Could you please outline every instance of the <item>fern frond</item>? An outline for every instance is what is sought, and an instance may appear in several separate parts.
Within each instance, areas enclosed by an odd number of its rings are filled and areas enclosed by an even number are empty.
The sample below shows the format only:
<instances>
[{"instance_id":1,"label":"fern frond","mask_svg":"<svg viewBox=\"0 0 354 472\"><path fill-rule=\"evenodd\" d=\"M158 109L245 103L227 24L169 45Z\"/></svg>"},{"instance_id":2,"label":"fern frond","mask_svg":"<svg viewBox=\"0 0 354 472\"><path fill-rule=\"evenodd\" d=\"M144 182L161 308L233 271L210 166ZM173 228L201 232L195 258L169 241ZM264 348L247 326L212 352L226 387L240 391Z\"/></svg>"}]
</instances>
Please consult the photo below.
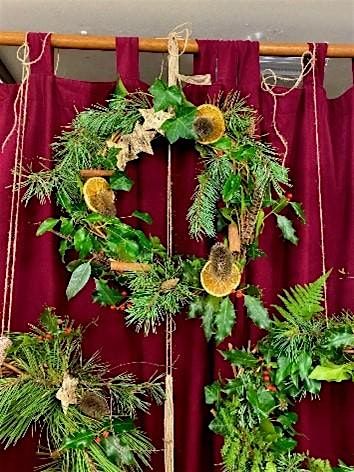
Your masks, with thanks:
<instances>
[{"instance_id":1,"label":"fern frond","mask_svg":"<svg viewBox=\"0 0 354 472\"><path fill-rule=\"evenodd\" d=\"M324 294L324 287L330 271L313 282L308 284L300 285L296 285L288 290L290 291L284 290L282 295L278 295L279 299L283 302L284 308L277 305L273 305L276 309L287 321L296 325L302 322L310 320L319 313L323 311L323 307L322 305Z\"/></svg>"}]
</instances>

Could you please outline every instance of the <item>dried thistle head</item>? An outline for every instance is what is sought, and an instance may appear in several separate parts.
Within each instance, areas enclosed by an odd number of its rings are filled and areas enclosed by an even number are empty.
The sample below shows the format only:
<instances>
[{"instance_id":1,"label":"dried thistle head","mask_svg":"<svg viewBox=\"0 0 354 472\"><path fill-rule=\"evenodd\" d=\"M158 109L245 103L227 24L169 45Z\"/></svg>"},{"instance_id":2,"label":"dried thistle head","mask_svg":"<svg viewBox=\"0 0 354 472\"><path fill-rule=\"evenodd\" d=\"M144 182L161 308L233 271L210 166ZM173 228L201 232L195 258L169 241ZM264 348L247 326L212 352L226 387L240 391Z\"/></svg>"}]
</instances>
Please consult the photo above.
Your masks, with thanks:
<instances>
[{"instance_id":1,"label":"dried thistle head","mask_svg":"<svg viewBox=\"0 0 354 472\"><path fill-rule=\"evenodd\" d=\"M81 412L90 417L99 420L109 415L110 411L107 402L103 397L96 393L91 391L86 391L88 392L84 392L79 401L78 407Z\"/></svg>"},{"instance_id":2,"label":"dried thistle head","mask_svg":"<svg viewBox=\"0 0 354 472\"><path fill-rule=\"evenodd\" d=\"M224 279L228 278L232 271L233 259L230 250L221 243L217 243L212 246L209 258L211 265L211 269L214 274L217 278Z\"/></svg>"}]
</instances>

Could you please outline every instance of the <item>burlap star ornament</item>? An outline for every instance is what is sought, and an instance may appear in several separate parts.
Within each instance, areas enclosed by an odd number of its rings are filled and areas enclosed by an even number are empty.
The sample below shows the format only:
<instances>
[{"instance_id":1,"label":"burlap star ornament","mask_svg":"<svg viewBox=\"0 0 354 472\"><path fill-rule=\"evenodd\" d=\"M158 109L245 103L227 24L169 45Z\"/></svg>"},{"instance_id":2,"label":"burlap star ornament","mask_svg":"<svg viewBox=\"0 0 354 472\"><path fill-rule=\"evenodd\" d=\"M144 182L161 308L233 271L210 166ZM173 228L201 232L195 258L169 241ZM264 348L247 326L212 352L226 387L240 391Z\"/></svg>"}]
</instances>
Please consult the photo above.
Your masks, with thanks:
<instances>
[{"instance_id":1,"label":"burlap star ornament","mask_svg":"<svg viewBox=\"0 0 354 472\"><path fill-rule=\"evenodd\" d=\"M76 392L79 381L75 378L71 376L66 372L63 377L62 385L56 394L56 398L61 401L61 403L64 414L67 414L68 409L69 405L76 405L78 402L77 394Z\"/></svg>"}]
</instances>

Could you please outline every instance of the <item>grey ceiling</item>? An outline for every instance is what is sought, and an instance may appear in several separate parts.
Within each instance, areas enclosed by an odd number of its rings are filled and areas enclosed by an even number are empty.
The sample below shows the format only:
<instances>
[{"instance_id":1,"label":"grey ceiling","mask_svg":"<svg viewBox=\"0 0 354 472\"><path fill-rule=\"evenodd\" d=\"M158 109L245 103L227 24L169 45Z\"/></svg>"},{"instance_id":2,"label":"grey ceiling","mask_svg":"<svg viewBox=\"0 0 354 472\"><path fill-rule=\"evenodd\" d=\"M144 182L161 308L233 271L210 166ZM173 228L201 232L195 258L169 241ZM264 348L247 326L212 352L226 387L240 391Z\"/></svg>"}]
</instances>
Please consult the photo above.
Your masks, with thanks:
<instances>
[{"instance_id":1,"label":"grey ceiling","mask_svg":"<svg viewBox=\"0 0 354 472\"><path fill-rule=\"evenodd\" d=\"M170 29L176 25L187 21L191 23L194 37L205 38L245 38L272 41L321 41L354 43L354 0L177 0L0 0L0 31L46 31L74 33L85 31L89 34L149 36L164 37ZM60 50L58 74L88 80L112 80L115 74L113 53L109 52ZM345 59L329 61L326 76L326 86L331 96L339 95L350 83L350 61ZM143 77L148 80L159 73L161 55L144 54L142 60L142 69ZM17 79L19 76L19 68L15 58L15 48L1 47L0 54L3 61ZM185 68L188 69L190 59L185 61Z\"/></svg>"}]
</instances>

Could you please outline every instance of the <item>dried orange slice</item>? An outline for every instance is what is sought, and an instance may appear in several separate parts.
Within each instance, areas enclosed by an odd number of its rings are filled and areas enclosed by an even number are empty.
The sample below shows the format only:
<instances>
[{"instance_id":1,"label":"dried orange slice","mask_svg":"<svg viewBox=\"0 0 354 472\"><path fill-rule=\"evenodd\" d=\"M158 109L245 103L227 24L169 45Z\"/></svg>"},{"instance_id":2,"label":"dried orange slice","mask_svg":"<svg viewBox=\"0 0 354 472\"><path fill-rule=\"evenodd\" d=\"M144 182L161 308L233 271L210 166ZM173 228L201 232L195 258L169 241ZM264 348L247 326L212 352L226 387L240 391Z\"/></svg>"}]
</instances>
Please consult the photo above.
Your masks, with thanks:
<instances>
[{"instance_id":1,"label":"dried orange slice","mask_svg":"<svg viewBox=\"0 0 354 472\"><path fill-rule=\"evenodd\" d=\"M197 113L196 118L194 122L194 129L197 135L197 141L203 144L209 144L213 143L217 141L224 135L225 131L225 124L224 117L222 112L217 106L210 104L204 104L197 107Z\"/></svg>"},{"instance_id":2,"label":"dried orange slice","mask_svg":"<svg viewBox=\"0 0 354 472\"><path fill-rule=\"evenodd\" d=\"M218 297L222 297L228 295L239 285L241 278L241 273L237 265L233 262L230 274L224 278L218 277L215 273L211 261L208 261L202 270L200 277L202 286L207 293L214 296Z\"/></svg>"},{"instance_id":3,"label":"dried orange slice","mask_svg":"<svg viewBox=\"0 0 354 472\"><path fill-rule=\"evenodd\" d=\"M115 215L115 209L114 202L115 196L108 183L103 177L90 177L85 183L83 187L83 194L85 202L87 206L91 211L107 215Z\"/></svg>"}]
</instances>

